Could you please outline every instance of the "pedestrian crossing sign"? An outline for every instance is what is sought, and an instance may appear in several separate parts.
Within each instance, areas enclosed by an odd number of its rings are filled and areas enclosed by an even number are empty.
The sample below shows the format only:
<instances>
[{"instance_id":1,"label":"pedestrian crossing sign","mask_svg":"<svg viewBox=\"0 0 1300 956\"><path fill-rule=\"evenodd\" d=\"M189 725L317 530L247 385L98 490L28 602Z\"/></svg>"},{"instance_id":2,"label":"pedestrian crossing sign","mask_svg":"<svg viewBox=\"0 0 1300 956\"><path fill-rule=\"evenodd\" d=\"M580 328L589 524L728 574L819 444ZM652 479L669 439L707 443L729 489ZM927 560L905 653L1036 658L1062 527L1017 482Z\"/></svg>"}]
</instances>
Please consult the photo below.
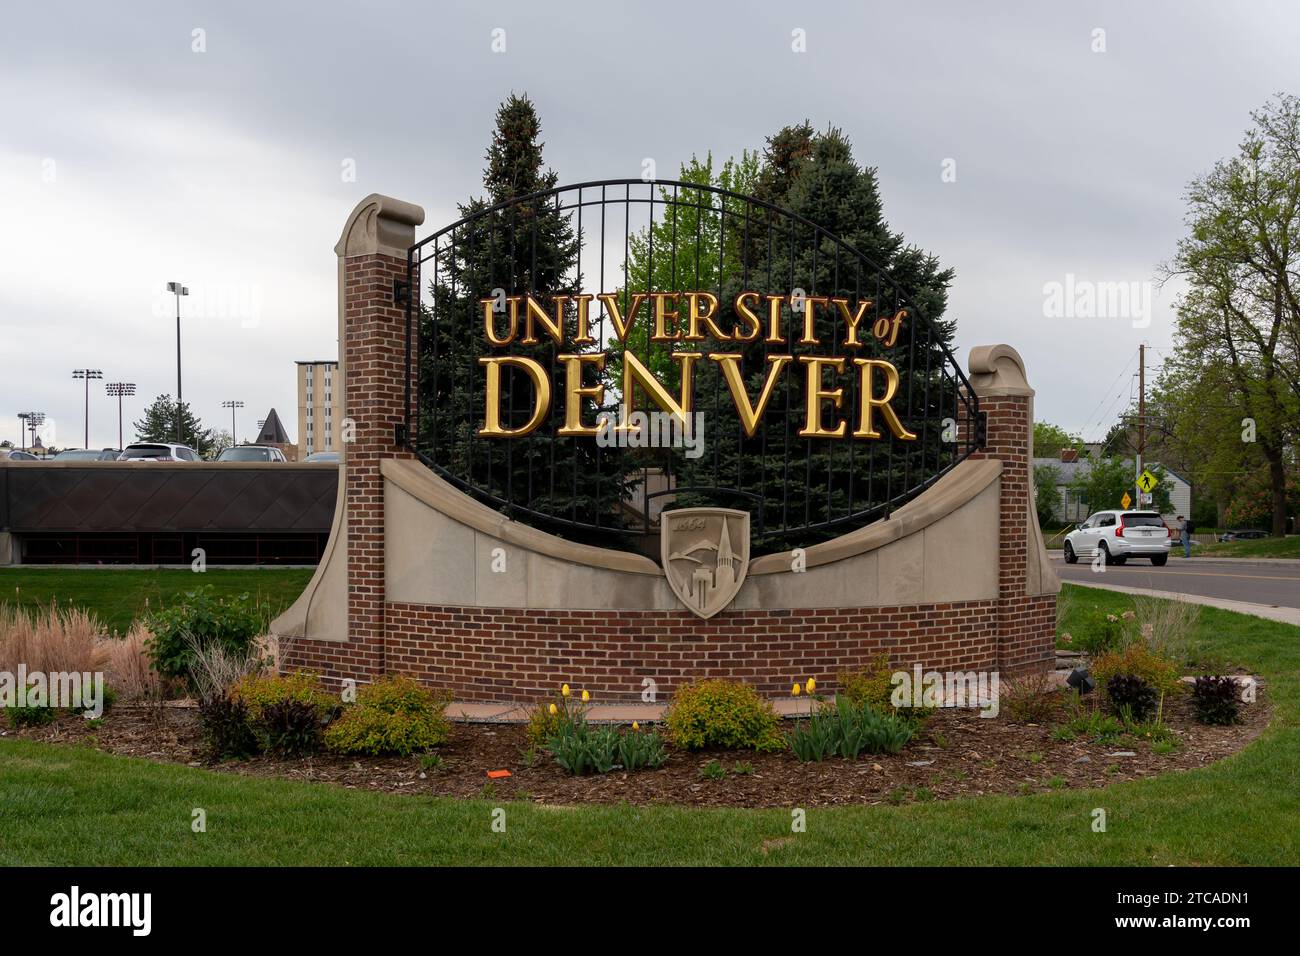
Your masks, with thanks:
<instances>
[{"instance_id":1,"label":"pedestrian crossing sign","mask_svg":"<svg viewBox=\"0 0 1300 956\"><path fill-rule=\"evenodd\" d=\"M1149 470L1144 470L1139 477L1137 483L1142 492L1150 493L1158 483L1158 478Z\"/></svg>"}]
</instances>

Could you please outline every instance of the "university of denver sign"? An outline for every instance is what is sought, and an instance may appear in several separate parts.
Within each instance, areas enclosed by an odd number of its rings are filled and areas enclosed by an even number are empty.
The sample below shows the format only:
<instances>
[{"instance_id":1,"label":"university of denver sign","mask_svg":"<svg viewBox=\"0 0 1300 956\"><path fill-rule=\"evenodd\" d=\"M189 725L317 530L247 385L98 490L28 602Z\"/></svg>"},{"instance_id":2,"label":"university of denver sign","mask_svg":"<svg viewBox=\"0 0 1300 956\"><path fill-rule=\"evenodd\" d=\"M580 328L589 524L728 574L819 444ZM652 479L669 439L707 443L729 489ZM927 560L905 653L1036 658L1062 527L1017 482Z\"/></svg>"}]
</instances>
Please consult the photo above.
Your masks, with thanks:
<instances>
[{"instance_id":1,"label":"university of denver sign","mask_svg":"<svg viewBox=\"0 0 1300 956\"><path fill-rule=\"evenodd\" d=\"M661 509L721 506L748 512L750 543L756 555L830 539L886 515L919 493L979 447L979 403L948 350L945 329L929 321L879 267L819 226L755 199L692 184L616 181L561 188L476 211L413 246L407 258L410 287L408 361L416 371L406 426L407 444L441 477L512 518L574 540L647 553L662 529ZM656 418L698 440L691 446L656 440Z\"/></svg>"},{"instance_id":2,"label":"university of denver sign","mask_svg":"<svg viewBox=\"0 0 1300 956\"><path fill-rule=\"evenodd\" d=\"M534 700L562 682L590 689L600 699L642 700L648 682L665 695L696 677L729 677L776 695L808 675L833 692L835 675L888 655L900 667L999 669L1005 675L1051 666L1057 588L1033 516L1029 460L1033 394L1016 351L1000 344L972 349L968 377L948 349L951 332L864 255L818 225L751 198L689 183L586 182L468 211L464 218L416 242L422 209L373 195L352 212L339 243L341 351L345 414L356 423L356 440L345 446L339 509L327 556L304 595L272 628L288 642L283 661L341 679L403 671L468 700Z\"/></svg>"}]
</instances>

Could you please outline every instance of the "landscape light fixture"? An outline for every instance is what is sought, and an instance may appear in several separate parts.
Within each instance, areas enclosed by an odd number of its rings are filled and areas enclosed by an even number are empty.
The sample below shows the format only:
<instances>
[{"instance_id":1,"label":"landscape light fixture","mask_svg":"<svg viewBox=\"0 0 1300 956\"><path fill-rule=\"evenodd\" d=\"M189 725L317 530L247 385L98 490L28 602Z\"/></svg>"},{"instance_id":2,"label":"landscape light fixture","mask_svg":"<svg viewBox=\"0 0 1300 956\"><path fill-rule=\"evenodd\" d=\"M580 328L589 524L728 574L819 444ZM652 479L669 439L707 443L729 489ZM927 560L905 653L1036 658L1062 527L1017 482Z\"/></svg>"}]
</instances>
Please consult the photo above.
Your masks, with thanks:
<instances>
[{"instance_id":1,"label":"landscape light fixture","mask_svg":"<svg viewBox=\"0 0 1300 956\"><path fill-rule=\"evenodd\" d=\"M177 282L167 282L167 291L175 295L176 299L176 330L177 352L177 393L176 404L177 408L176 431L176 442L179 444L183 443L182 432L182 403L181 352L181 322L180 297L189 295L188 288Z\"/></svg>"},{"instance_id":2,"label":"landscape light fixture","mask_svg":"<svg viewBox=\"0 0 1300 956\"><path fill-rule=\"evenodd\" d=\"M1081 694L1087 694L1094 690L1096 686L1095 680L1091 675L1088 669L1077 667L1072 669L1066 680L1067 685L1076 690Z\"/></svg>"},{"instance_id":3,"label":"landscape light fixture","mask_svg":"<svg viewBox=\"0 0 1300 956\"><path fill-rule=\"evenodd\" d=\"M236 436L236 420L235 422L236 409L244 407L245 402L237 400L228 400L221 403L223 408L231 408L232 424L231 436L232 446L238 444Z\"/></svg>"},{"instance_id":4,"label":"landscape light fixture","mask_svg":"<svg viewBox=\"0 0 1300 956\"><path fill-rule=\"evenodd\" d=\"M89 449L89 427L88 423L89 405L89 385L92 380L102 379L103 375L102 370L85 368L73 370L72 378L85 381L85 407L84 416L85 430L83 448Z\"/></svg>"},{"instance_id":5,"label":"landscape light fixture","mask_svg":"<svg viewBox=\"0 0 1300 956\"><path fill-rule=\"evenodd\" d=\"M119 451L123 448L122 440L123 436L122 421L122 396L134 396L136 389L135 383L114 382L106 384L107 395L118 397L119 413L119 442L117 447Z\"/></svg>"}]
</instances>

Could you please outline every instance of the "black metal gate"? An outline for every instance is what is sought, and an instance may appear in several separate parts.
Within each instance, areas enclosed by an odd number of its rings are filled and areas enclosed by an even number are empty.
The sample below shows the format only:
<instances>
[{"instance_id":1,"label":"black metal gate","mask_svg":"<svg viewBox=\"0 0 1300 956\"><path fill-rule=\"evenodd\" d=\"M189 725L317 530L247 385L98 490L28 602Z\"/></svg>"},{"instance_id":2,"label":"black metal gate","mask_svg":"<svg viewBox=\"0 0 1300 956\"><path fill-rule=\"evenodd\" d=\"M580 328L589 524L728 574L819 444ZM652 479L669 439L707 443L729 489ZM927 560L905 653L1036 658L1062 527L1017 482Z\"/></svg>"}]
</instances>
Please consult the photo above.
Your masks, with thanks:
<instances>
[{"instance_id":1,"label":"black metal gate","mask_svg":"<svg viewBox=\"0 0 1300 956\"><path fill-rule=\"evenodd\" d=\"M407 312L407 444L426 465L467 493L509 516L566 537L629 549L658 532L656 516L663 504L735 506L750 511L754 554L821 541L876 520L924 490L981 445L982 422L976 397L944 340L944 329L924 315L868 257L814 223L765 202L709 186L673 181L610 180L561 187L468 211L465 217L410 247ZM604 385L604 396L586 414L618 416L624 350L661 376L672 393L685 365L693 366L695 408L703 427L702 447L612 448L595 436L564 436L566 369L558 355L605 353L603 370L584 366L584 387ZM554 401L537 429L523 437L492 439L479 435L487 407L484 357L500 351L487 337L484 308L502 317L511 297L560 298L555 321L577 339L581 296L614 293L583 305L590 341L558 343L544 336L514 347L546 370ZM886 360L899 371L893 407L915 438L903 439L886 430L879 439L799 437L808 386L799 359L815 353L854 367L853 358ZM650 315L622 341L615 335L613 305L624 320L636 294L683 291L706 291L718 301L715 325L727 328L740 320L735 299L742 291L786 299L772 319L780 334L747 341L649 342ZM719 366L705 359L717 352L737 353L749 396L761 390L770 357L792 355L755 434L746 434ZM872 303L859 343L847 344L828 305L811 328L816 344L802 344L807 298ZM516 428L532 414L531 383L516 368L501 371L499 408L502 422ZM848 375L836 413L858 409L860 378ZM897 338L868 334L884 318ZM672 358L685 350L707 353L698 360Z\"/></svg>"}]
</instances>

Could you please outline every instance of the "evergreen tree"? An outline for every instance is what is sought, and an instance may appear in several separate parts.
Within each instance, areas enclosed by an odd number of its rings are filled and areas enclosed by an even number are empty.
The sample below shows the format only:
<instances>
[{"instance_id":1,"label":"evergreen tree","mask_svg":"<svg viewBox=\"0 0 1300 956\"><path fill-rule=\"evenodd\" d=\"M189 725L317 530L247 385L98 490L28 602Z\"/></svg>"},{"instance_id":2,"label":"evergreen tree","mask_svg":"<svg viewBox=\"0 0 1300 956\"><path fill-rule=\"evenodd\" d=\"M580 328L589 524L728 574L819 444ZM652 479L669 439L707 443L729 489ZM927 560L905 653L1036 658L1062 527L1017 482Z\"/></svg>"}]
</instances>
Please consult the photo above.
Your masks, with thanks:
<instances>
[{"instance_id":1,"label":"evergreen tree","mask_svg":"<svg viewBox=\"0 0 1300 956\"><path fill-rule=\"evenodd\" d=\"M784 129L769 139L756 197L796 214L812 225L757 207L726 225L745 251L737 267L723 280L719 326L727 329L736 319L730 312L736 292L758 286L771 293L873 300L875 305L859 330L862 348L844 349L844 322L835 308L816 308L815 344L801 344L802 317L787 305L783 314L784 344L768 344L762 336L750 343L727 343L725 351L740 352L750 401L760 394L768 371L768 354L793 354L757 434L748 438L740 427L721 427L734 412L718 365L697 363L697 405L710 423L703 459L678 461L678 481L682 487L734 487L743 493L726 503L712 494L679 496L679 505L712 502L750 508L755 535L782 527L822 525L821 538L850 531L852 514L897 506L904 492L953 461L956 447L935 427L920 430L916 441L898 440L877 421L884 437L877 440L799 438L804 421L806 378L800 355L845 357L845 373L827 387L843 386L845 399L836 416L852 421L858 412L858 381L851 358L887 358L900 370L900 384L893 404L905 424L959 417L953 399L954 385L944 366L954 327L942 320L953 272L891 230L884 218L875 169L857 166L848 140L835 128L814 136L807 123ZM887 348L870 336L870 322L878 316L890 316L907 309L897 343ZM779 536L756 542L757 550L776 549L790 544ZM836 237L867 257L866 264L835 241Z\"/></svg>"},{"instance_id":2,"label":"evergreen tree","mask_svg":"<svg viewBox=\"0 0 1300 956\"><path fill-rule=\"evenodd\" d=\"M168 394L162 394L145 410L143 418L133 424L138 442L177 442L177 405ZM200 420L191 412L189 403L182 403L180 407L181 425L181 437L179 443L191 447L203 457L208 457L213 447L213 431L204 428Z\"/></svg>"},{"instance_id":3,"label":"evergreen tree","mask_svg":"<svg viewBox=\"0 0 1300 956\"><path fill-rule=\"evenodd\" d=\"M619 527L618 502L625 498L631 462L617 451L600 449L592 437L553 437L565 418L566 370L555 356L579 349L577 308L569 301L562 312L563 345L539 329L536 345L517 341L507 349L496 348L486 338L481 300L501 289L506 296L531 294L550 308L552 296L577 294L583 284L578 269L581 240L568 213L557 208L554 197L546 196L490 212L493 206L553 188L558 176L543 165L540 122L528 97L512 95L499 109L484 172L485 196L460 205L461 217L475 217L447 238L439 255L437 274L422 276L430 292L420 317L420 401L417 436L420 449L470 487L486 491L506 515L519 505L560 519ZM485 371L478 358L504 354L533 358L550 374L552 399L548 420L529 436L491 439L476 435L485 415ZM532 384L523 372L506 366L501 375L501 424L513 430L527 424L533 404ZM555 526L555 532L581 538L582 531ZM509 311L494 314L499 328L505 330ZM595 384L599 373L588 366L585 384ZM521 338L525 319L521 307L519 321ZM613 412L612 398L604 406Z\"/></svg>"}]
</instances>

